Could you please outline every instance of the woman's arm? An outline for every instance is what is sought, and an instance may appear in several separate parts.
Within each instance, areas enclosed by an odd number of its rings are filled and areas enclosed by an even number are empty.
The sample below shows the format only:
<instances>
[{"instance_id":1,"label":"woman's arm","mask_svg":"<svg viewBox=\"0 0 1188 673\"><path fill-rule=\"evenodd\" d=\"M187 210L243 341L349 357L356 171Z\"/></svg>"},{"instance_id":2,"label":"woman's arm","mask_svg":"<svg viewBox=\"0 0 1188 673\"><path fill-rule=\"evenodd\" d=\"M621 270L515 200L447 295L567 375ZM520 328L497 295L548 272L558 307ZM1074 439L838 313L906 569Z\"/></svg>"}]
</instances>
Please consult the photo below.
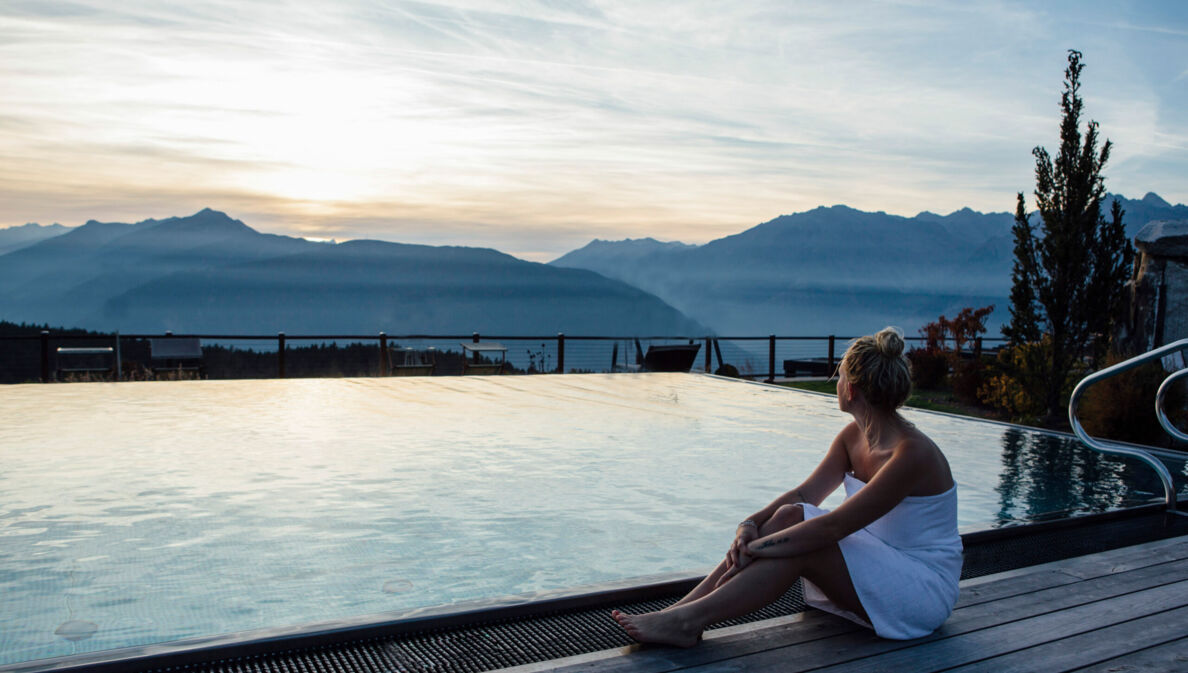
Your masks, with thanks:
<instances>
[{"instance_id":1,"label":"woman's arm","mask_svg":"<svg viewBox=\"0 0 1188 673\"><path fill-rule=\"evenodd\" d=\"M851 423L836 436L825 456L809 477L800 485L778 497L765 507L750 516L748 520L754 521L757 527L761 527L783 505L807 502L817 506L841 483L850 465L846 442L852 441L851 434L858 431L857 426Z\"/></svg>"},{"instance_id":2,"label":"woman's arm","mask_svg":"<svg viewBox=\"0 0 1188 673\"><path fill-rule=\"evenodd\" d=\"M898 447L890 459L862 489L833 511L750 542L747 546L748 554L757 557L786 557L812 552L832 544L875 521L891 510L913 491L923 476L927 475L928 461L927 448L910 441Z\"/></svg>"}]
</instances>

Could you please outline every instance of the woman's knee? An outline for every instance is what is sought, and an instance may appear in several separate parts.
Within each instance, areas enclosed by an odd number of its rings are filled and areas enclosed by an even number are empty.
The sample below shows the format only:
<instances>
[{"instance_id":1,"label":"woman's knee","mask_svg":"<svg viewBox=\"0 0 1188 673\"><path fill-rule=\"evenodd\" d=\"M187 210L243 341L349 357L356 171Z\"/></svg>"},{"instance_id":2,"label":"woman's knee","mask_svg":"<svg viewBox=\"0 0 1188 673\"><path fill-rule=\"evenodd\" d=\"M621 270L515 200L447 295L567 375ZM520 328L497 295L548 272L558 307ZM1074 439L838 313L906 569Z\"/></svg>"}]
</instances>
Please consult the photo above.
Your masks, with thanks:
<instances>
[{"instance_id":1,"label":"woman's knee","mask_svg":"<svg viewBox=\"0 0 1188 673\"><path fill-rule=\"evenodd\" d=\"M781 505L763 526L760 532L764 535L768 535L776 531L784 529L801 522L804 520L804 509L798 502L797 504Z\"/></svg>"}]
</instances>

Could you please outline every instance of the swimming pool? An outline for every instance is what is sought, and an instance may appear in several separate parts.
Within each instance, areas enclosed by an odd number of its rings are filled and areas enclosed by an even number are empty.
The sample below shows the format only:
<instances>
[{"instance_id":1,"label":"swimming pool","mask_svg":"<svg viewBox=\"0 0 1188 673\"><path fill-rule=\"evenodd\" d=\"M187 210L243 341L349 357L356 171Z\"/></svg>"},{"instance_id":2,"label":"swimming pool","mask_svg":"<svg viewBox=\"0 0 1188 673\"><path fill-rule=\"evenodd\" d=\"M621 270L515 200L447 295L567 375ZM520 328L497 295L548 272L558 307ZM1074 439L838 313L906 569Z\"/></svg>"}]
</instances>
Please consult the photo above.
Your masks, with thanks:
<instances>
[{"instance_id":1,"label":"swimming pool","mask_svg":"<svg viewBox=\"0 0 1188 673\"><path fill-rule=\"evenodd\" d=\"M6 608L0 616L0 663L535 591L669 572L705 569L721 556L738 519L793 485L812 468L847 417L825 396L692 374L622 374L513 377L276 380L8 386L0 389L0 578ZM1148 467L1083 450L1069 439L1021 428L908 410L907 415L946 450L959 483L961 527L969 530L1052 516L1063 511L1096 511L1156 500L1162 492ZM1178 460L1171 468L1182 479L1185 465Z\"/></svg>"}]
</instances>

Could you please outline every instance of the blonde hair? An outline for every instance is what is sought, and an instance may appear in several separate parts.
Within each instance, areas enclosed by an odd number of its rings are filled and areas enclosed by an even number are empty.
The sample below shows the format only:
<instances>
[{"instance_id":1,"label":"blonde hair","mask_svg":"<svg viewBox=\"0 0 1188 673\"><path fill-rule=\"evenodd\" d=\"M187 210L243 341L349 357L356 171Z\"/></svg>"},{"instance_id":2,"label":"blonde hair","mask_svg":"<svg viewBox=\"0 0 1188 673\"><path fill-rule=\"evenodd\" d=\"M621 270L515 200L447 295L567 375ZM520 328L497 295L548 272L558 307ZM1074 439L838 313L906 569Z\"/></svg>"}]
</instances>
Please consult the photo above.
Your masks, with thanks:
<instances>
[{"instance_id":1,"label":"blonde hair","mask_svg":"<svg viewBox=\"0 0 1188 673\"><path fill-rule=\"evenodd\" d=\"M905 342L901 331L894 327L887 327L873 335L859 337L851 343L842 359L840 367L852 385L856 387L871 406L891 413L905 402L911 391L910 363L904 353Z\"/></svg>"}]
</instances>

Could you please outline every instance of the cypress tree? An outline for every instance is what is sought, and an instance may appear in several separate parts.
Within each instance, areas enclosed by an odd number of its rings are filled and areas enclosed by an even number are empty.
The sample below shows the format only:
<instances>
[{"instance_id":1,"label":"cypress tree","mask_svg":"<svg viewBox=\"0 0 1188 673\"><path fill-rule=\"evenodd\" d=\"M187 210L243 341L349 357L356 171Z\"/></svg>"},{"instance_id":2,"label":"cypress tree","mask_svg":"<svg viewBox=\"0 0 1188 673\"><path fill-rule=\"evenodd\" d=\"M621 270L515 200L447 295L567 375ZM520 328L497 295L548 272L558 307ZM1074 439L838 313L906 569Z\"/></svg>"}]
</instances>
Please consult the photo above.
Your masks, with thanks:
<instances>
[{"instance_id":1,"label":"cypress tree","mask_svg":"<svg viewBox=\"0 0 1188 673\"><path fill-rule=\"evenodd\" d=\"M1054 160L1042 146L1034 148L1038 223L1033 225L1023 194L1019 192L1013 229L1015 248L1009 325L1003 328L1004 334L1016 348L1026 343L1041 344L1044 357L1036 364L1042 371L1021 373L1041 389L1030 391L1046 410L1049 425L1063 417L1062 398L1069 385L1070 374L1082 363L1095 365L1104 353L1117 313L1124 300L1124 284L1129 276L1132 253L1124 231L1122 208L1114 201L1109 222L1100 212L1105 195L1103 171L1113 145L1107 139L1098 151L1098 123L1090 120L1083 137L1080 128L1083 102L1080 96L1081 52L1069 50L1061 107L1060 150Z\"/></svg>"}]
</instances>

